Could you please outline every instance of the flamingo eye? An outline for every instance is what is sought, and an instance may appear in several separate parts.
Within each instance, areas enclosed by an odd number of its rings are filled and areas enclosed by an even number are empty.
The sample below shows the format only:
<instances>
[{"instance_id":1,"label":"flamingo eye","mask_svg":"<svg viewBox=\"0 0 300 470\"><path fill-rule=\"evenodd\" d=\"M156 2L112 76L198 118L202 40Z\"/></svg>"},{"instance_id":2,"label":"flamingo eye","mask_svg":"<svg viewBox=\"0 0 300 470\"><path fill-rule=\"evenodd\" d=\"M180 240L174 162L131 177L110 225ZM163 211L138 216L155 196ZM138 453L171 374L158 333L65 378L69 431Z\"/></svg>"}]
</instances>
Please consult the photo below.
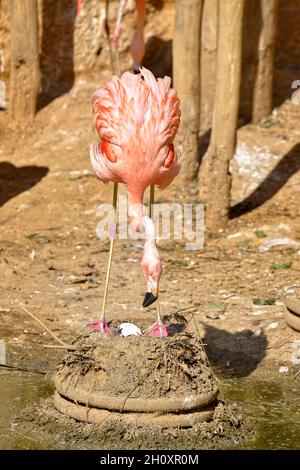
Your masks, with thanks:
<instances>
[{"instance_id":1,"label":"flamingo eye","mask_svg":"<svg viewBox=\"0 0 300 470\"><path fill-rule=\"evenodd\" d=\"M164 167L166 168L170 168L170 167L173 163L175 156L174 149L174 145L169 143L168 148L167 156L164 162Z\"/></svg>"},{"instance_id":2,"label":"flamingo eye","mask_svg":"<svg viewBox=\"0 0 300 470\"><path fill-rule=\"evenodd\" d=\"M101 144L101 150L102 154L106 156L106 157L110 162L114 163L117 161L117 157L113 149L113 147L111 143L104 141L102 141Z\"/></svg>"}]
</instances>

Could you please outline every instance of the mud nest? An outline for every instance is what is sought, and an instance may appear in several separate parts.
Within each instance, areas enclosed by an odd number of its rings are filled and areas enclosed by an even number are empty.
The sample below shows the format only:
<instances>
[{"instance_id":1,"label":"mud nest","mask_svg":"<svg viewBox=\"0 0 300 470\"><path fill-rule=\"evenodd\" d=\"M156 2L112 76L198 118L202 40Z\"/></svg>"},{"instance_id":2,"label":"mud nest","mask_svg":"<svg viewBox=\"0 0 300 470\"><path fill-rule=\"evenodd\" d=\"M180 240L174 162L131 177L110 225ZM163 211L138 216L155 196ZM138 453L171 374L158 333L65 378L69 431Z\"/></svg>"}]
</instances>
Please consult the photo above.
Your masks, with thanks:
<instances>
[{"instance_id":1,"label":"mud nest","mask_svg":"<svg viewBox=\"0 0 300 470\"><path fill-rule=\"evenodd\" d=\"M189 331L183 330L164 340L155 340L146 336L122 338L117 336L101 336L97 331L83 329L73 343L74 350L69 350L53 375L55 387L55 399L44 398L25 409L13 422L19 431L53 448L72 449L129 449L211 449L241 447L253 434L251 427L243 417L235 404L225 404L218 394L218 383L207 361L201 340ZM112 323L112 330L117 330ZM119 324L116 319L115 326Z\"/></svg>"},{"instance_id":2,"label":"mud nest","mask_svg":"<svg viewBox=\"0 0 300 470\"><path fill-rule=\"evenodd\" d=\"M285 305L284 316L287 323L290 327L297 331L300 331L300 300L299 300L294 297L290 297L290 298L285 299Z\"/></svg>"},{"instance_id":3,"label":"mud nest","mask_svg":"<svg viewBox=\"0 0 300 470\"><path fill-rule=\"evenodd\" d=\"M83 330L73 342L74 350L68 352L62 362L57 368L53 376L55 388L54 404L59 411L72 418L90 423L103 424L106 420L127 424L137 424L145 426L157 426L161 428L187 428L212 419L218 402L218 388L217 381L209 365L200 339L186 331L164 340L154 340L144 336L123 338L115 335L100 335L97 331Z\"/></svg>"}]
</instances>

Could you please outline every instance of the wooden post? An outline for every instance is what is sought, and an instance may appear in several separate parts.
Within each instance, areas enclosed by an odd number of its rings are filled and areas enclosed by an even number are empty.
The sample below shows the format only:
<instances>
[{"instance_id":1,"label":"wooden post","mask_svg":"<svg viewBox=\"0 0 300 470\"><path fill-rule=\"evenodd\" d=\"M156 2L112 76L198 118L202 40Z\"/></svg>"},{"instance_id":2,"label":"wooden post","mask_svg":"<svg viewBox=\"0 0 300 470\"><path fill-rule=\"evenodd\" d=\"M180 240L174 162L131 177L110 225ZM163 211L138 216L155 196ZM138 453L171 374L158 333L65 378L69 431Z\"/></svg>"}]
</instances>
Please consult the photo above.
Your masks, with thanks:
<instances>
[{"instance_id":1,"label":"wooden post","mask_svg":"<svg viewBox=\"0 0 300 470\"><path fill-rule=\"evenodd\" d=\"M278 8L278 0L261 0L261 7L262 25L259 37L258 52L258 62L257 73L255 79L253 102L252 121L255 123L259 123L262 119L270 114L272 110L272 104L274 64L275 45L277 24Z\"/></svg>"},{"instance_id":2,"label":"wooden post","mask_svg":"<svg viewBox=\"0 0 300 470\"><path fill-rule=\"evenodd\" d=\"M257 71L258 59L257 55L258 51L259 33L261 29L261 11L260 4L261 0L251 0L245 2L243 24L243 41L241 82L239 114L245 123L252 122L253 101L254 85Z\"/></svg>"},{"instance_id":3,"label":"wooden post","mask_svg":"<svg viewBox=\"0 0 300 470\"><path fill-rule=\"evenodd\" d=\"M217 49L218 17L218 0L204 0L202 20L201 50L200 79L200 85L201 89L200 94L201 105L200 116L200 128L201 132L204 132L211 128L215 95L216 75Z\"/></svg>"},{"instance_id":4,"label":"wooden post","mask_svg":"<svg viewBox=\"0 0 300 470\"><path fill-rule=\"evenodd\" d=\"M176 0L176 11L173 41L173 68L174 86L180 99L182 116L181 123L176 141L178 151L182 157L181 180L187 184L196 178L199 164L198 145L199 122L200 116L200 47L201 19L203 0Z\"/></svg>"},{"instance_id":5,"label":"wooden post","mask_svg":"<svg viewBox=\"0 0 300 470\"><path fill-rule=\"evenodd\" d=\"M38 21L37 0L10 0L11 50L10 96L9 103L9 111L11 116L18 121L27 121L35 116L37 108L37 99L40 87L39 53L38 42Z\"/></svg>"},{"instance_id":6,"label":"wooden post","mask_svg":"<svg viewBox=\"0 0 300 470\"><path fill-rule=\"evenodd\" d=\"M208 150L204 157L209 169L206 173L209 177L206 181L201 183L206 185L208 198L206 222L209 229L214 231L225 227L228 220L230 203L231 176L229 170L229 164L235 149L239 101L241 66L242 40L242 27L244 0L219 0L219 28L217 62L216 92L213 119L211 142Z\"/></svg>"}]
</instances>

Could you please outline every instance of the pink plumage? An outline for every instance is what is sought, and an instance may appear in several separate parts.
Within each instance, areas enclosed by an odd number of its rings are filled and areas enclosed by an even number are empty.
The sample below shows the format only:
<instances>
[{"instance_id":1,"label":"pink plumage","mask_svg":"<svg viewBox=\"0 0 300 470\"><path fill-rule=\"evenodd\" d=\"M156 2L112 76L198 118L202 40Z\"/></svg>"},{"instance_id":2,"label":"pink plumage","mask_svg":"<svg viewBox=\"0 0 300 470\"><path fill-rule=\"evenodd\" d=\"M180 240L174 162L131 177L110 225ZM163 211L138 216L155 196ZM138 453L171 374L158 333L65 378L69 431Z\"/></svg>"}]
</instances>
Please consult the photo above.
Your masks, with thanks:
<instances>
[{"instance_id":1,"label":"pink plumage","mask_svg":"<svg viewBox=\"0 0 300 470\"><path fill-rule=\"evenodd\" d=\"M94 170L99 179L105 182L112 181L127 184L131 202L142 203L144 191L151 184L155 184L161 187L166 187L179 172L180 164L178 159L174 152L173 142L180 122L179 100L175 91L170 88L171 79L167 77L157 80L149 70L142 68L141 74L135 75L129 72L125 72L120 79L116 76L103 88L96 91L92 99L93 109L94 126L99 136L100 142L91 147L91 159Z\"/></svg>"}]
</instances>

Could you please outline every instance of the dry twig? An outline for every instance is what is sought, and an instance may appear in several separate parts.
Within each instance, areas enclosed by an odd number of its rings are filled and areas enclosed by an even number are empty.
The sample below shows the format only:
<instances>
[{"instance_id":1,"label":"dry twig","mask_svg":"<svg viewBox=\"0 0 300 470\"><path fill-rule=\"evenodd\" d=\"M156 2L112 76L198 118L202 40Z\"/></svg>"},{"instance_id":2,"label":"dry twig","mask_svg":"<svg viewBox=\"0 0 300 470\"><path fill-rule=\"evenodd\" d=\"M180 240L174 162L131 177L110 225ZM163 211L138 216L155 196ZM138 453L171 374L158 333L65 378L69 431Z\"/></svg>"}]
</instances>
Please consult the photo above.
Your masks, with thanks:
<instances>
[{"instance_id":1,"label":"dry twig","mask_svg":"<svg viewBox=\"0 0 300 470\"><path fill-rule=\"evenodd\" d=\"M20 308L32 318L42 326L42 328L46 330L63 348L70 349L74 349L74 347L67 344L63 341L58 338L45 324L32 313L26 308L22 305L19 305Z\"/></svg>"}]
</instances>

